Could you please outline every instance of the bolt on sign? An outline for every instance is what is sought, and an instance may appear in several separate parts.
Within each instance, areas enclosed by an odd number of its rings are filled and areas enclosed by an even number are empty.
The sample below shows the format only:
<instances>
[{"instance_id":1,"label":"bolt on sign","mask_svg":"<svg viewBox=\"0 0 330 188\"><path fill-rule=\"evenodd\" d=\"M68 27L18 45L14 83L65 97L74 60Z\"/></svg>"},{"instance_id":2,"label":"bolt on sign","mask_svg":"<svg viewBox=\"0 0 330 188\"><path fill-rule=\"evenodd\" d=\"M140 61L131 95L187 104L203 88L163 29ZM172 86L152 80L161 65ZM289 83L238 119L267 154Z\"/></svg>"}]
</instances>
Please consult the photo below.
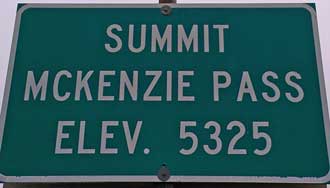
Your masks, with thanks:
<instances>
[{"instance_id":1,"label":"bolt on sign","mask_svg":"<svg viewBox=\"0 0 330 188\"><path fill-rule=\"evenodd\" d=\"M156 5L129 5L27 4L18 9L1 117L1 141L0 162L1 182L155 182L159 181L178 182L234 182L323 183L329 181L329 123L316 17L313 5L301 4L278 4Z\"/></svg>"}]
</instances>

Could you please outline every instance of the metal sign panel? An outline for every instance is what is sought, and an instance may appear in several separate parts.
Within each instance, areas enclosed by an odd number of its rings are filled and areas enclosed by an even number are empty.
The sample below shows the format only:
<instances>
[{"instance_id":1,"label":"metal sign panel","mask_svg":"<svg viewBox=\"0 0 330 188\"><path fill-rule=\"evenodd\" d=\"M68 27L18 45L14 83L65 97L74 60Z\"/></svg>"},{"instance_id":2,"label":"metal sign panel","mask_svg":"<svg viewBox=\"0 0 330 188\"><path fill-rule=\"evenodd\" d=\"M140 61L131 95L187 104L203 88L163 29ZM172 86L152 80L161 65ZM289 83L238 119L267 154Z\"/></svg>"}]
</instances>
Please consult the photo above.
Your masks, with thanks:
<instances>
[{"instance_id":1,"label":"metal sign panel","mask_svg":"<svg viewBox=\"0 0 330 188\"><path fill-rule=\"evenodd\" d=\"M1 180L8 182L154 182L158 181L181 182L271 182L294 183L322 183L329 180L329 123L315 10L307 4L233 4L199 5L56 5L28 4L21 7L18 11L1 117L0 138L0 164Z\"/></svg>"}]
</instances>

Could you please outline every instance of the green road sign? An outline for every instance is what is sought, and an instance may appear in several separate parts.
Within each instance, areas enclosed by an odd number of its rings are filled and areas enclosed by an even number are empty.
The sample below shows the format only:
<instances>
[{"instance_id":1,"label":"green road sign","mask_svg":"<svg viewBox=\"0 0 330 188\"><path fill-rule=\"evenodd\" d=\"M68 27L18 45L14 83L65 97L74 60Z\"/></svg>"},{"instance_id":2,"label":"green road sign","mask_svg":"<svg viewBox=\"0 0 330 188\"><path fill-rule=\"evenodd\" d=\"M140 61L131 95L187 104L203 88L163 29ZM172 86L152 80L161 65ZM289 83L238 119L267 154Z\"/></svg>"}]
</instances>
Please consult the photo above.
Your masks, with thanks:
<instances>
[{"instance_id":1,"label":"green road sign","mask_svg":"<svg viewBox=\"0 0 330 188\"><path fill-rule=\"evenodd\" d=\"M146 182L166 181L173 182L272 182L295 183L321 183L329 181L329 123L315 10L307 4L249 4L187 5L36 5L23 5L18 11L1 118L1 139L0 164L1 180L7 182L89 182L93 181Z\"/></svg>"}]
</instances>

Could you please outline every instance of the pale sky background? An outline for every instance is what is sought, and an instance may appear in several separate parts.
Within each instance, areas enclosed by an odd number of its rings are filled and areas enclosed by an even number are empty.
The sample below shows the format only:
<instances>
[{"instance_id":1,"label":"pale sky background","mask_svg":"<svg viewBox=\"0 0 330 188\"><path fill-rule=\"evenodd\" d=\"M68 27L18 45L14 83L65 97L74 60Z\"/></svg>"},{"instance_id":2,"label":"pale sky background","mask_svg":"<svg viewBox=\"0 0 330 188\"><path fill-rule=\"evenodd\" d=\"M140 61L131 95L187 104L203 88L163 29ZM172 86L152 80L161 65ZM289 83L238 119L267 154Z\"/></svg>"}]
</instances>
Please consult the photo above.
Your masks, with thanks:
<instances>
[{"instance_id":1,"label":"pale sky background","mask_svg":"<svg viewBox=\"0 0 330 188\"><path fill-rule=\"evenodd\" d=\"M18 2L23 3L158 3L158 0L18 0L20 1L12 0L1 0L0 13L0 105L1 107L4 90L4 86L6 77L13 31L13 29L16 11L16 7ZM330 106L330 20L330 0L202 0L177 0L177 3L301 3L316 2L319 28L320 39L321 43L321 49L326 88L327 92L327 96L328 106ZM3 186L0 183L0 188Z\"/></svg>"}]
</instances>

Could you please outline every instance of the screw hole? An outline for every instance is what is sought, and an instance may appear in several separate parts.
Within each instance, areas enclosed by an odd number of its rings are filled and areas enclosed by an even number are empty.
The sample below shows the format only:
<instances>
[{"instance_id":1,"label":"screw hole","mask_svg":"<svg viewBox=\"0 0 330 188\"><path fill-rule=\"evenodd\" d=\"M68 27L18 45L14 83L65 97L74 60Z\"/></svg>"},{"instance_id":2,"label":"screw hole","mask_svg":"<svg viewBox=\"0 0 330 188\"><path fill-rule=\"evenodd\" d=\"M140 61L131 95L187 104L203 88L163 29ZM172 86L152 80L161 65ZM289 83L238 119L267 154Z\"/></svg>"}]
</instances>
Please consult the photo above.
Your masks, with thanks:
<instances>
[{"instance_id":1,"label":"screw hole","mask_svg":"<svg viewBox=\"0 0 330 188\"><path fill-rule=\"evenodd\" d=\"M158 172L158 175L157 175L159 179L160 180L164 182L168 180L170 177L170 173L169 169L168 169L166 164L164 163L162 164L161 165L161 166Z\"/></svg>"},{"instance_id":2,"label":"screw hole","mask_svg":"<svg viewBox=\"0 0 330 188\"><path fill-rule=\"evenodd\" d=\"M161 8L161 12L162 14L168 16L166 15L170 15L171 11L171 7L167 5L166 5L162 7Z\"/></svg>"}]
</instances>

